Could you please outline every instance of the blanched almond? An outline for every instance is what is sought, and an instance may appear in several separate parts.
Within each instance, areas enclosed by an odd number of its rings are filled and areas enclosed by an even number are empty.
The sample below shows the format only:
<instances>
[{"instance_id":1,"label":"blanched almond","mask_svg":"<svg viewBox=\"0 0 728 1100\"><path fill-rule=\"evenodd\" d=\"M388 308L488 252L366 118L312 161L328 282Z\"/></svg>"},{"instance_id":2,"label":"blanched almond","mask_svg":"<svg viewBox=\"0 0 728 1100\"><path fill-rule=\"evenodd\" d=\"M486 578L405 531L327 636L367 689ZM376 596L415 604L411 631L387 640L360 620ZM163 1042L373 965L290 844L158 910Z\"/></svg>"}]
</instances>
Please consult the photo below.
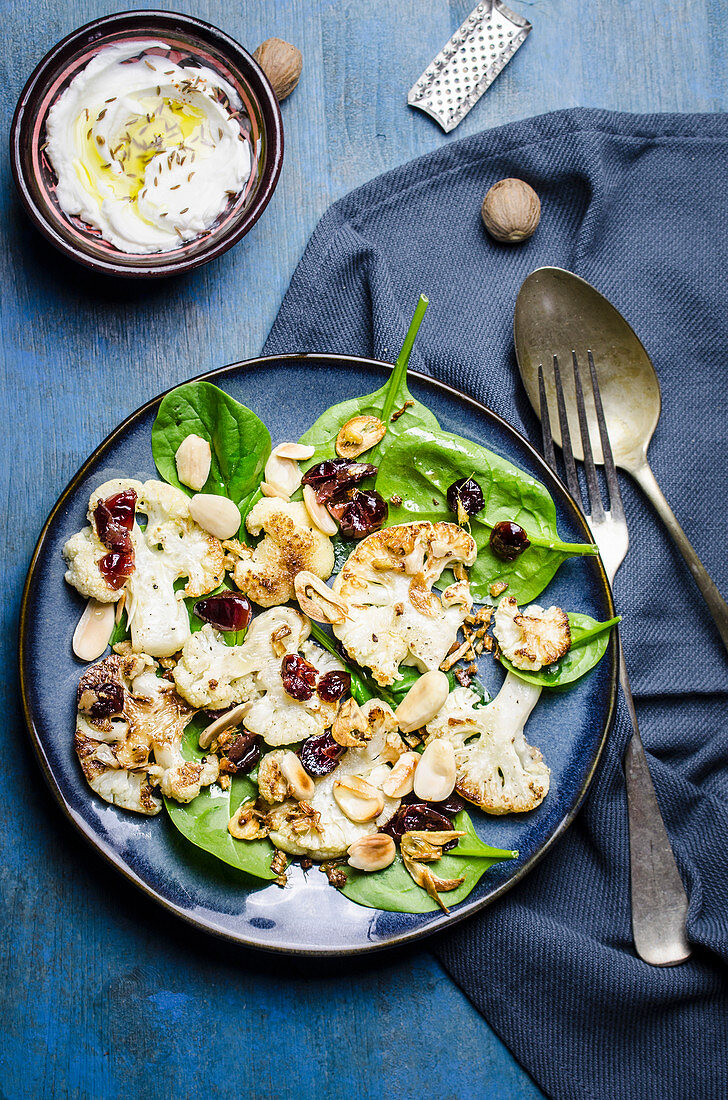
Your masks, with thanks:
<instances>
[{"instance_id":1,"label":"blanched almond","mask_svg":"<svg viewBox=\"0 0 728 1100\"><path fill-rule=\"evenodd\" d=\"M331 732L333 739L340 745L344 747L360 747L365 741L370 739L371 733L366 717L356 700L351 697L342 702L332 725Z\"/></svg>"},{"instance_id":2,"label":"blanched almond","mask_svg":"<svg viewBox=\"0 0 728 1100\"><path fill-rule=\"evenodd\" d=\"M380 791L358 776L349 775L336 781L333 786L333 795L339 807L349 820L357 823L369 821L377 817L382 811L384 807L384 798Z\"/></svg>"},{"instance_id":3,"label":"blanched almond","mask_svg":"<svg viewBox=\"0 0 728 1100\"><path fill-rule=\"evenodd\" d=\"M264 814L256 809L255 801L250 801L242 804L231 817L228 824L228 831L235 839L244 840L253 840L265 837L268 832L268 826L263 824Z\"/></svg>"},{"instance_id":4,"label":"blanched almond","mask_svg":"<svg viewBox=\"0 0 728 1100\"><path fill-rule=\"evenodd\" d=\"M382 792L389 797L396 798L401 798L413 791L415 772L420 760L420 754L410 751L402 754L386 778L380 785Z\"/></svg>"},{"instance_id":5,"label":"blanched almond","mask_svg":"<svg viewBox=\"0 0 728 1100\"><path fill-rule=\"evenodd\" d=\"M387 428L381 420L373 415L368 414L354 417L344 424L337 435L335 446L338 456L347 459L354 459L377 444L386 434Z\"/></svg>"},{"instance_id":6,"label":"blanched almond","mask_svg":"<svg viewBox=\"0 0 728 1100\"><path fill-rule=\"evenodd\" d=\"M197 492L202 489L206 482L210 471L211 463L211 448L209 442L196 434L189 434L182 442L175 453L175 463L179 480L183 484Z\"/></svg>"},{"instance_id":7,"label":"blanched almond","mask_svg":"<svg viewBox=\"0 0 728 1100\"><path fill-rule=\"evenodd\" d=\"M395 714L401 732L408 733L422 727L436 715L446 700L450 690L447 676L439 670L430 670L419 678L396 709Z\"/></svg>"},{"instance_id":8,"label":"blanched almond","mask_svg":"<svg viewBox=\"0 0 728 1100\"><path fill-rule=\"evenodd\" d=\"M229 539L236 535L240 527L241 521L240 513L236 504L228 498L212 494L198 494L190 498L189 509L192 519L204 529L218 539Z\"/></svg>"},{"instance_id":9,"label":"blanched almond","mask_svg":"<svg viewBox=\"0 0 728 1100\"><path fill-rule=\"evenodd\" d=\"M291 793L297 801L307 800L313 797L315 790L314 781L304 769L298 756L293 751L287 751L280 761L279 766L281 772L288 783Z\"/></svg>"},{"instance_id":10,"label":"blanched almond","mask_svg":"<svg viewBox=\"0 0 728 1100\"><path fill-rule=\"evenodd\" d=\"M273 452L266 463L265 470L265 481L269 484L278 486L291 495L301 486L301 472L297 462L293 460L279 457Z\"/></svg>"},{"instance_id":11,"label":"blanched almond","mask_svg":"<svg viewBox=\"0 0 728 1100\"><path fill-rule=\"evenodd\" d=\"M331 536L336 534L338 529L336 522L326 508L318 502L315 491L312 486L307 484L303 488L303 500L310 518L316 527L325 534Z\"/></svg>"},{"instance_id":12,"label":"blanched almond","mask_svg":"<svg viewBox=\"0 0 728 1100\"><path fill-rule=\"evenodd\" d=\"M252 707L252 702L239 704L218 717L201 732L198 743L201 749L207 749L214 740L227 730L239 725Z\"/></svg>"},{"instance_id":13,"label":"blanched almond","mask_svg":"<svg viewBox=\"0 0 728 1100\"><path fill-rule=\"evenodd\" d=\"M293 443L287 442L277 446L271 454L283 459L288 459L296 461L304 461L312 457L315 452L315 447L311 445L305 445L298 443Z\"/></svg>"},{"instance_id":14,"label":"blanched almond","mask_svg":"<svg viewBox=\"0 0 728 1100\"><path fill-rule=\"evenodd\" d=\"M302 570L294 577L294 588L296 597L303 612L316 622L330 625L343 622L347 617L347 605L331 589L326 583L314 574L306 570Z\"/></svg>"},{"instance_id":15,"label":"blanched almond","mask_svg":"<svg viewBox=\"0 0 728 1100\"><path fill-rule=\"evenodd\" d=\"M348 852L348 864L356 869L369 872L373 872L386 868L393 862L396 855L396 846L394 840L385 833L376 833L359 839L350 845Z\"/></svg>"},{"instance_id":16,"label":"blanched almond","mask_svg":"<svg viewBox=\"0 0 728 1100\"><path fill-rule=\"evenodd\" d=\"M428 802L439 802L448 798L454 789L456 781L456 766L453 745L444 739L435 739L428 744L421 756L414 775L414 791L418 798Z\"/></svg>"},{"instance_id":17,"label":"blanched almond","mask_svg":"<svg viewBox=\"0 0 728 1100\"><path fill-rule=\"evenodd\" d=\"M102 603L94 599L89 599L85 609L75 629L72 642L73 653L81 660L88 662L95 660L103 653L107 646L115 624L116 605L112 603Z\"/></svg>"},{"instance_id":18,"label":"blanched almond","mask_svg":"<svg viewBox=\"0 0 728 1100\"><path fill-rule=\"evenodd\" d=\"M282 499L287 502L290 501L290 495L280 486L274 483L270 483L266 481L262 481L260 487L262 494L267 497Z\"/></svg>"}]
</instances>

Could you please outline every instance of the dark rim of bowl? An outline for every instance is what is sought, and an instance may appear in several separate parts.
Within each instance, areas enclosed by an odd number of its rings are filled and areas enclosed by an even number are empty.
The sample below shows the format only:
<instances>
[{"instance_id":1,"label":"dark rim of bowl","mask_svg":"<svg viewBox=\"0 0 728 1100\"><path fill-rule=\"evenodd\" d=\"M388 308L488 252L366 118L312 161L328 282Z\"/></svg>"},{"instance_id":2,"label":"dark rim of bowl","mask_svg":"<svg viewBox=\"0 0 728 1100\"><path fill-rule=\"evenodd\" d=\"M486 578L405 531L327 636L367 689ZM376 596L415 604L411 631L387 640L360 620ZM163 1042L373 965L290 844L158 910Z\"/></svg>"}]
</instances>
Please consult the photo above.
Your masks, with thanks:
<instances>
[{"instance_id":1,"label":"dark rim of bowl","mask_svg":"<svg viewBox=\"0 0 728 1100\"><path fill-rule=\"evenodd\" d=\"M90 467L134 422L159 405L164 395L179 386L175 386L148 401L129 416L104 439L77 471L57 501L43 527L33 554L22 596L19 629L19 671L22 705L34 752L50 790L64 815L90 845L128 880L163 907L187 923L226 941L269 953L315 957L346 956L382 951L430 936L456 924L493 903L525 877L563 835L578 813L593 779L616 714L617 690L617 651L614 633L609 642L610 674L610 698L602 732L591 766L569 809L549 838L514 875L486 897L475 901L464 901L455 913L439 914L426 926L393 936L389 941L333 950L303 949L293 944L269 945L260 943L215 927L160 896L154 888L123 864L118 855L99 840L92 828L74 814L66 802L46 759L33 712L26 670L26 635L29 629L28 603L36 569L48 529ZM471 406L507 433L516 436L538 467L547 486L555 486L586 541L595 545L592 534L578 506L563 483L528 440L503 418L485 405L448 384L412 369L407 376L439 389ZM232 371L263 369L269 364L299 363L311 359L333 363L382 368L391 372L392 364L373 359L351 355L306 353L291 353L253 359L227 365L185 380L185 382L223 380ZM595 556L610 618L615 615L612 592L600 556Z\"/></svg>"},{"instance_id":2,"label":"dark rim of bowl","mask_svg":"<svg viewBox=\"0 0 728 1100\"><path fill-rule=\"evenodd\" d=\"M193 270L223 254L244 237L261 215L273 195L281 172L284 149L283 125L278 101L267 77L255 60L238 42L210 23L184 14L154 9L142 9L117 13L94 20L73 31L49 50L29 77L17 102L10 129L10 153L13 176L24 207L35 227L63 254L92 270L119 277L140 278L159 278ZM234 229L195 254L152 267L140 262L136 265L122 265L93 256L65 240L56 230L34 198L27 179L21 139L25 128L35 116L35 96L43 91L54 71L59 57L92 42L102 34L129 29L138 21L158 23L160 36L176 28L209 43L230 60L250 87L259 105L265 128L266 145L259 182L253 199Z\"/></svg>"}]
</instances>

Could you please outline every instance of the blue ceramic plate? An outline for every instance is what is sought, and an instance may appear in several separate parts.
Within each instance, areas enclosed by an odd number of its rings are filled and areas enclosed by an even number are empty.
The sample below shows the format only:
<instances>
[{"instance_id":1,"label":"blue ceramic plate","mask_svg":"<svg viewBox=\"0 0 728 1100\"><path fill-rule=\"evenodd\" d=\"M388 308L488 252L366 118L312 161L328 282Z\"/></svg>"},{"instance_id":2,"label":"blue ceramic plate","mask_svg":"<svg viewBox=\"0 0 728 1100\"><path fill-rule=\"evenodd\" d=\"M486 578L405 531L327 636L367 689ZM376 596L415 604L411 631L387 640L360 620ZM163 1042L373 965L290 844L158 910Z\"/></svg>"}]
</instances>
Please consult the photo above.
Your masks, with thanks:
<instances>
[{"instance_id":1,"label":"blue ceramic plate","mask_svg":"<svg viewBox=\"0 0 728 1100\"><path fill-rule=\"evenodd\" d=\"M127 878L171 911L200 928L244 944L274 951L318 955L361 953L421 937L456 922L494 901L522 877L568 827L585 795L612 721L616 694L616 660L613 641L603 662L570 689L544 693L528 724L528 741L540 747L551 770L551 790L543 804L530 815L498 818L472 811L476 829L487 844L521 851L518 860L495 865L466 900L448 915L440 912L418 915L384 912L358 906L338 893L318 870L291 869L287 888L262 885L200 851L182 837L163 813L153 819L129 815L101 801L88 789L72 748L76 688L82 665L72 656L71 639L84 602L64 581L63 543L84 524L89 496L95 486L112 477L155 477L149 437L160 397L135 412L107 438L77 473L54 508L42 532L27 579L21 615L21 679L24 707L33 745L48 782L63 811L90 843ZM274 443L297 438L332 402L371 392L382 385L391 367L373 360L327 355L273 357L230 366L204 375L256 412L269 427ZM535 451L515 430L485 407L433 379L410 374L412 393L430 407L444 428L481 442L545 483L555 500L560 532L565 540L590 541L589 531L572 500ZM598 558L577 557L563 564L548 589L547 600L604 620L614 615L610 591ZM504 674L489 656L479 672L489 690L496 692Z\"/></svg>"}]
</instances>

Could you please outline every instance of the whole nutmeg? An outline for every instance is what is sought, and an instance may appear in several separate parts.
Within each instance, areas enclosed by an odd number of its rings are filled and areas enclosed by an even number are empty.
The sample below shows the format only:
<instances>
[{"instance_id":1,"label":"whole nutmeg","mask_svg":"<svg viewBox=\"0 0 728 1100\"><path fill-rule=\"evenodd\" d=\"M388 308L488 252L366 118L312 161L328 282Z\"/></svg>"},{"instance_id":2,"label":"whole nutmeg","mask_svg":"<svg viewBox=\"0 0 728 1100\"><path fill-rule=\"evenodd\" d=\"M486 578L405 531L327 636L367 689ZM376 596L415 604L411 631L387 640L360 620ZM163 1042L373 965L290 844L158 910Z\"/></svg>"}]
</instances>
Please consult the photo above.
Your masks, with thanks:
<instances>
[{"instance_id":1,"label":"whole nutmeg","mask_svg":"<svg viewBox=\"0 0 728 1100\"><path fill-rule=\"evenodd\" d=\"M494 184L487 193L482 205L482 217L485 227L490 235L499 242L508 243L517 243L529 238L537 228L540 218L540 200L533 188L523 181L515 178L506 178Z\"/></svg>"},{"instance_id":2,"label":"whole nutmeg","mask_svg":"<svg viewBox=\"0 0 728 1100\"><path fill-rule=\"evenodd\" d=\"M281 39L274 37L263 42L254 52L253 56L265 73L271 84L279 102L286 98L295 88L299 80L302 69L302 54L297 48Z\"/></svg>"}]
</instances>

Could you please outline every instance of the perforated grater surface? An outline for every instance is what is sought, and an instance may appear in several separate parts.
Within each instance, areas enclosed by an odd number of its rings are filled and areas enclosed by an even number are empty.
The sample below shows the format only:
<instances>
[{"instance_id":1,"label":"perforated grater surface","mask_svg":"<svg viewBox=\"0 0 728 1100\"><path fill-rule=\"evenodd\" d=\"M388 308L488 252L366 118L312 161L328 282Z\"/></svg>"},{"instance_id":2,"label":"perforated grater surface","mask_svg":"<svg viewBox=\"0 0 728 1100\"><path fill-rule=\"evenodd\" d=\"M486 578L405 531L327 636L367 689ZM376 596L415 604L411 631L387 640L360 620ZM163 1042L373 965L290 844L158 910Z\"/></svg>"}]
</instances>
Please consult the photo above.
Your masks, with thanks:
<instances>
[{"instance_id":1,"label":"perforated grater surface","mask_svg":"<svg viewBox=\"0 0 728 1100\"><path fill-rule=\"evenodd\" d=\"M455 128L488 88L524 41L532 28L529 22L509 9L499 0L482 0L412 87L408 95L408 103L427 113L437 121L446 133Z\"/></svg>"}]
</instances>

